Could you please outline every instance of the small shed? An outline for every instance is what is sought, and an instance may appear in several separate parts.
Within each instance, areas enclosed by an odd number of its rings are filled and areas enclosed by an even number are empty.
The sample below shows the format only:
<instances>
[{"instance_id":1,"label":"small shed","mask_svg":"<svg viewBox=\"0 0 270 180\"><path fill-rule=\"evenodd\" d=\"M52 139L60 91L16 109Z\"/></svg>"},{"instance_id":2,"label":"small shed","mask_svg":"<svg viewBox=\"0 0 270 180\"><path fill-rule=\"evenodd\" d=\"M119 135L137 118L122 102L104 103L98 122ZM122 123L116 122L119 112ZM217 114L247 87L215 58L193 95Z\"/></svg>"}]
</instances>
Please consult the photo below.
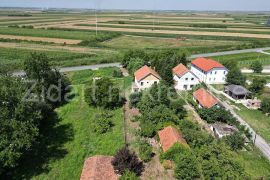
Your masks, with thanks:
<instances>
[{"instance_id":1,"label":"small shed","mask_svg":"<svg viewBox=\"0 0 270 180\"><path fill-rule=\"evenodd\" d=\"M238 130L236 127L223 123L219 122L212 124L210 124L210 128L214 133L215 137L220 139L226 136L232 135L233 134L239 131Z\"/></svg>"},{"instance_id":2,"label":"small shed","mask_svg":"<svg viewBox=\"0 0 270 180\"><path fill-rule=\"evenodd\" d=\"M225 86L225 93L227 94L233 98L237 100L245 99L249 96L250 92L251 91L248 91L245 87L238 85L227 85L229 86Z\"/></svg>"},{"instance_id":3,"label":"small shed","mask_svg":"<svg viewBox=\"0 0 270 180\"><path fill-rule=\"evenodd\" d=\"M180 132L175 128L171 126L169 126L160 131L158 133L160 140L161 145L164 152L168 151L174 144L178 143L187 145L187 144L186 140L185 140Z\"/></svg>"}]
</instances>

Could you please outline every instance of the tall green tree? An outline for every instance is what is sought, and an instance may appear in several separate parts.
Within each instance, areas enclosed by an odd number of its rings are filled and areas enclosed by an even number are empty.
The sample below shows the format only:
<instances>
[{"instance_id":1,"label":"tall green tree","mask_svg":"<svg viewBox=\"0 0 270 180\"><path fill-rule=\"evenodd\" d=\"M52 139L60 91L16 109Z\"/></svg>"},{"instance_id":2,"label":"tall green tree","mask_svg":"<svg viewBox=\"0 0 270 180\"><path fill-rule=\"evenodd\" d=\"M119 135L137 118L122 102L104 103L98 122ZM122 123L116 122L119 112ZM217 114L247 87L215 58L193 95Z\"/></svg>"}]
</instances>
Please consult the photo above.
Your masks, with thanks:
<instances>
[{"instance_id":1,"label":"tall green tree","mask_svg":"<svg viewBox=\"0 0 270 180\"><path fill-rule=\"evenodd\" d=\"M53 106L54 107L58 106L65 102L65 98L67 94L71 91L70 90L69 86L70 84L69 80L56 69L53 69L49 64L49 59L45 54L33 53L32 53L29 58L25 60L24 65L24 70L26 73L27 79L30 80L37 82L34 86L33 91L37 96L39 101L43 101Z\"/></svg>"},{"instance_id":2,"label":"tall green tree","mask_svg":"<svg viewBox=\"0 0 270 180\"><path fill-rule=\"evenodd\" d=\"M0 130L1 134L0 141L0 174L5 169L14 167L18 164L18 160L22 157L25 152L29 150L39 134L39 125L42 117L41 112L38 106L35 102L29 102L24 98L27 91L27 87L21 79L8 76L0 76L0 116Z\"/></svg>"},{"instance_id":3,"label":"tall green tree","mask_svg":"<svg viewBox=\"0 0 270 180\"><path fill-rule=\"evenodd\" d=\"M250 91L254 93L260 93L264 88L266 83L266 79L261 77L257 78L254 78L252 81L252 83L250 87L249 88Z\"/></svg>"},{"instance_id":4,"label":"tall green tree","mask_svg":"<svg viewBox=\"0 0 270 180\"><path fill-rule=\"evenodd\" d=\"M270 98L268 97L269 98L265 98L262 100L261 109L264 113L270 113Z\"/></svg>"},{"instance_id":5,"label":"tall green tree","mask_svg":"<svg viewBox=\"0 0 270 180\"><path fill-rule=\"evenodd\" d=\"M245 86L246 78L241 72L241 70L237 67L233 68L232 68L227 75L227 79L226 80L227 84L229 84L240 85Z\"/></svg>"}]
</instances>

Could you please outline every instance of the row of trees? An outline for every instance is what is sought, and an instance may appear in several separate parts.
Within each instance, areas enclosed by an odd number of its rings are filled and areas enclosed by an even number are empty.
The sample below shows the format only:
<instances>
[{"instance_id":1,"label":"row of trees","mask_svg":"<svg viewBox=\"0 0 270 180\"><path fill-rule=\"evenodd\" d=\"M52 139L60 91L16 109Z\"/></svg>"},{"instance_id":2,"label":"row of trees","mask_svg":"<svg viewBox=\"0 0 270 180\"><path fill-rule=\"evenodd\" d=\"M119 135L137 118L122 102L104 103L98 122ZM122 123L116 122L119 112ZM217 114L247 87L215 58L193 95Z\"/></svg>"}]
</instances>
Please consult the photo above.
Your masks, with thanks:
<instances>
[{"instance_id":1,"label":"row of trees","mask_svg":"<svg viewBox=\"0 0 270 180\"><path fill-rule=\"evenodd\" d=\"M55 69L51 68L49 64L49 59L43 54L39 54L33 53L24 63L24 70L27 75L23 78L11 76L8 72L2 69L0 77L0 129L1 133L0 144L0 174L4 173L11 168L16 167L23 156L33 148L33 144L38 141L41 131L54 113L54 108L65 102L65 98L70 89L68 88L69 84L69 81Z\"/></svg>"}]
</instances>

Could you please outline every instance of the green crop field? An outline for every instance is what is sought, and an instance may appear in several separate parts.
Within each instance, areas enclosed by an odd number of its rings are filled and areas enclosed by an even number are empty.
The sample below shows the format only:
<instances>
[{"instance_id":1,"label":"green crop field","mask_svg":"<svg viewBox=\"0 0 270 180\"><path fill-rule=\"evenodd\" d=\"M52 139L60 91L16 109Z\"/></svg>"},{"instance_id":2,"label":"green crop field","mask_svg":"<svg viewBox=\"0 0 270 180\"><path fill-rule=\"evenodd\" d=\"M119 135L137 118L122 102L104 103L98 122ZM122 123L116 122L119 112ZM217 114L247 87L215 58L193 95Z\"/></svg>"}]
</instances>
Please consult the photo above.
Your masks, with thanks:
<instances>
[{"instance_id":1,"label":"green crop field","mask_svg":"<svg viewBox=\"0 0 270 180\"><path fill-rule=\"evenodd\" d=\"M228 61L237 61L239 66L249 68L252 63L252 62L256 61L260 61L263 65L270 65L270 55L268 55L260 53L243 53L245 54L228 55L212 57L212 58L221 62Z\"/></svg>"}]
</instances>

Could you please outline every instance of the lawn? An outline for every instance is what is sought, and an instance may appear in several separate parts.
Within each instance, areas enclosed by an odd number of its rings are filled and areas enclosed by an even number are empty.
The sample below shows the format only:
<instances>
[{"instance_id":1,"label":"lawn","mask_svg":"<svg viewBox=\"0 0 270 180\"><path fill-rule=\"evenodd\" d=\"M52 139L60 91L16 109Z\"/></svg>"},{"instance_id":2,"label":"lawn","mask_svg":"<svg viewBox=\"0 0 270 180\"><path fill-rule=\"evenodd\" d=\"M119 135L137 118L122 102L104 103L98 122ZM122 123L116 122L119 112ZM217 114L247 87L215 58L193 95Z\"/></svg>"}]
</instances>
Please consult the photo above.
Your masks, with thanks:
<instances>
[{"instance_id":1,"label":"lawn","mask_svg":"<svg viewBox=\"0 0 270 180\"><path fill-rule=\"evenodd\" d=\"M245 107L241 105L237 105L240 109L241 110L236 112L251 126L251 127L269 143L270 143L270 117L268 117L258 110L250 110Z\"/></svg>"},{"instance_id":2,"label":"lawn","mask_svg":"<svg viewBox=\"0 0 270 180\"><path fill-rule=\"evenodd\" d=\"M85 159L94 155L114 155L118 149L124 146L123 121L123 112L122 108L116 109L112 111L114 115L112 119L114 126L110 131L102 135L94 133L92 129L93 119L96 113L103 112L105 111L102 109L90 107L83 101L83 87L94 77L98 77L112 75L112 73L115 68L107 68L96 71L87 70L85 71L73 72L68 75L72 82L76 96L71 102L56 110L59 118L59 123L55 125L52 129L45 134L47 144L46 148L50 149L50 151L39 154L33 155L23 163L21 167L17 168L14 175L15 179L79 179ZM124 82L126 78L119 78L119 82ZM53 142L55 146L51 146L49 142ZM39 158L46 159L46 161L40 161ZM55 143L60 141L62 143Z\"/></svg>"},{"instance_id":3,"label":"lawn","mask_svg":"<svg viewBox=\"0 0 270 180\"><path fill-rule=\"evenodd\" d=\"M225 61L237 61L239 66L242 68L244 67L249 68L252 63L252 62L256 61L260 61L263 65L270 65L270 55L263 54L261 53L244 53L244 54L226 55L222 56L218 56L212 57L212 58L221 62L221 63Z\"/></svg>"}]
</instances>

